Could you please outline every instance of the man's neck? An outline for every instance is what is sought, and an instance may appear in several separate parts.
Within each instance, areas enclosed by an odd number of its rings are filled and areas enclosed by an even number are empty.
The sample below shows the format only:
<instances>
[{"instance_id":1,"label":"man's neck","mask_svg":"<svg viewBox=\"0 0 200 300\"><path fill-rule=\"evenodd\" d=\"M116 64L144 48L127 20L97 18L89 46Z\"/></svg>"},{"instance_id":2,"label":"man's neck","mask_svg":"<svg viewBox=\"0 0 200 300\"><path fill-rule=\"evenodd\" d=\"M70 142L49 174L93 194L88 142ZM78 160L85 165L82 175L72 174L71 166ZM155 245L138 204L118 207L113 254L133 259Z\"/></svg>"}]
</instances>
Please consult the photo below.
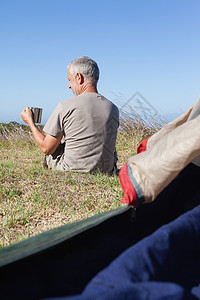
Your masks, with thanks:
<instances>
[{"instance_id":1,"label":"man's neck","mask_svg":"<svg viewBox=\"0 0 200 300\"><path fill-rule=\"evenodd\" d=\"M87 84L84 84L81 88L80 94L85 93L98 93L97 89L98 88L90 83L85 83Z\"/></svg>"}]
</instances>

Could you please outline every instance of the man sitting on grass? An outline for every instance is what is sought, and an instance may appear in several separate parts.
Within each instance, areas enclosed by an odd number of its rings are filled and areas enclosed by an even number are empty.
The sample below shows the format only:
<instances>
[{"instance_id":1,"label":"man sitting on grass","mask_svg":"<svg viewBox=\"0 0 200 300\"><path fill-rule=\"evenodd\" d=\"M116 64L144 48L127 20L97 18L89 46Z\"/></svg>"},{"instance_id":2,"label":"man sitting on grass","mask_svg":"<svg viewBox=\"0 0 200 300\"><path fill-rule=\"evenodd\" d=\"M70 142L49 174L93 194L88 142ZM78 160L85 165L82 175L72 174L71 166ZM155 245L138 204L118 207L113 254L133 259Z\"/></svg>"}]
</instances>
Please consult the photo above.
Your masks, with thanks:
<instances>
[{"instance_id":1,"label":"man sitting on grass","mask_svg":"<svg viewBox=\"0 0 200 300\"><path fill-rule=\"evenodd\" d=\"M88 57L80 57L71 62L68 66L68 71L69 87L73 92L75 96L64 101L58 104L44 127L45 135L39 131L34 123L31 110L28 106L21 113L21 117L25 123L29 125L37 144L45 155L45 166L51 169L61 170L65 171L90 172L96 170L104 172L112 173L116 166L117 154L116 156L115 146L117 134L117 130L119 125L119 113L118 109L114 104L98 93L97 88L97 82L99 78L99 69L97 63Z\"/></svg>"}]
</instances>

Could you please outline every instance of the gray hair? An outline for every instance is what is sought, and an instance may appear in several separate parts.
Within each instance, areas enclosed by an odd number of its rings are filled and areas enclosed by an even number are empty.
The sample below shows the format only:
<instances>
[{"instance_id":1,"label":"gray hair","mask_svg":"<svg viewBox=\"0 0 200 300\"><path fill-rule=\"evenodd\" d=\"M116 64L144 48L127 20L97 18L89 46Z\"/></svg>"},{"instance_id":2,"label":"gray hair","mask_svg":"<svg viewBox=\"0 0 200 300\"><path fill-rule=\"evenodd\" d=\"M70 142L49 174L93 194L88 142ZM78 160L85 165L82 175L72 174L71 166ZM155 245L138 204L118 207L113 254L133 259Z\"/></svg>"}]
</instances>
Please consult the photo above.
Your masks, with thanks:
<instances>
[{"instance_id":1,"label":"gray hair","mask_svg":"<svg viewBox=\"0 0 200 300\"><path fill-rule=\"evenodd\" d=\"M96 84L99 78L99 69L97 63L93 60L88 57L84 56L82 57L80 57L74 60L70 63L69 62L68 68L70 68L70 72L72 76L76 76L77 73L81 73L87 80L94 84Z\"/></svg>"}]
</instances>

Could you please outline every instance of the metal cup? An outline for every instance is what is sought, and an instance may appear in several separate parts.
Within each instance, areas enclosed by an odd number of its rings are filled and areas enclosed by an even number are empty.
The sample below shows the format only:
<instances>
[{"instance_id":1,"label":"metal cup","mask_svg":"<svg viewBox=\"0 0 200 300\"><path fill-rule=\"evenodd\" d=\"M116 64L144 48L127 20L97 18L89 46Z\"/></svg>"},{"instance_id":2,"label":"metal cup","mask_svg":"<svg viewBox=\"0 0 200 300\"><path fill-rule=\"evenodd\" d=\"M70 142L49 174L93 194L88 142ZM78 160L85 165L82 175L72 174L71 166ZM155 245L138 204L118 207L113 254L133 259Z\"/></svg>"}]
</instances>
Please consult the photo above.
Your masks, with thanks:
<instances>
[{"instance_id":1,"label":"metal cup","mask_svg":"<svg viewBox=\"0 0 200 300\"><path fill-rule=\"evenodd\" d=\"M31 108L31 109L33 117L34 123L41 123L42 112L42 108L32 107Z\"/></svg>"}]
</instances>

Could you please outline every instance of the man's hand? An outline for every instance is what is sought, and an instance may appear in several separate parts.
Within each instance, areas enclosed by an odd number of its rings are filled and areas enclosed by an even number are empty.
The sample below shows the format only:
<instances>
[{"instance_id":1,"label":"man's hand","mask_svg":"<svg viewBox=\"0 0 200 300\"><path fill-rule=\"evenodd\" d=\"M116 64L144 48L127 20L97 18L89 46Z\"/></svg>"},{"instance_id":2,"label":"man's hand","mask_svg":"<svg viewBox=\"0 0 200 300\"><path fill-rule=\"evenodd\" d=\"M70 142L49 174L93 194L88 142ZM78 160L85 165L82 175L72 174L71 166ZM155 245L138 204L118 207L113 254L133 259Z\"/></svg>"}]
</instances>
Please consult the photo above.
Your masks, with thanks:
<instances>
[{"instance_id":1,"label":"man's hand","mask_svg":"<svg viewBox=\"0 0 200 300\"><path fill-rule=\"evenodd\" d=\"M21 112L21 116L22 120L30 126L31 123L35 123L33 121L32 113L29 107L27 107Z\"/></svg>"},{"instance_id":2,"label":"man's hand","mask_svg":"<svg viewBox=\"0 0 200 300\"><path fill-rule=\"evenodd\" d=\"M48 134L46 136L41 132L38 129L35 124L33 120L32 113L29 107L26 107L21 113L21 117L23 121L29 125L32 132L35 140L39 147L45 155L49 155L53 153L57 148L62 138L62 134L61 136L52 136Z\"/></svg>"}]
</instances>

